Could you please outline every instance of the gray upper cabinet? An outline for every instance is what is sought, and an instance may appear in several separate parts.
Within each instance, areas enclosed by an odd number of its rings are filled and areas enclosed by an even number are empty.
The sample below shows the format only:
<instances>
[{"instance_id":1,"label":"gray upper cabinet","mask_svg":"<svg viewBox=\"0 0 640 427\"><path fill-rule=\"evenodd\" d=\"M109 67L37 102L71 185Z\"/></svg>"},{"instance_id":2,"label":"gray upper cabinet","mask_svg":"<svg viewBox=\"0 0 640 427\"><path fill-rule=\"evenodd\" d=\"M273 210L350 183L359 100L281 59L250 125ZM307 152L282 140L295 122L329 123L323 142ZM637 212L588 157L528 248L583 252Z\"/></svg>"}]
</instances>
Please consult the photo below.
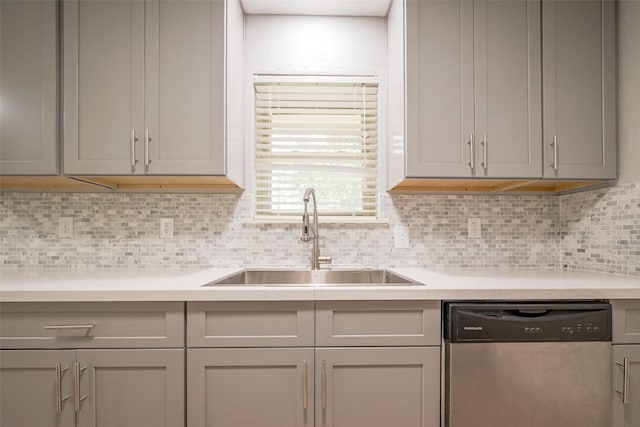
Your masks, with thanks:
<instances>
[{"instance_id":1,"label":"gray upper cabinet","mask_svg":"<svg viewBox=\"0 0 640 427\"><path fill-rule=\"evenodd\" d=\"M541 176L541 139L542 135L540 34L540 4L538 0L505 1L467 0L448 1L440 0L427 2L408 0L406 4L406 58L407 134L406 169L408 177L444 177L535 178Z\"/></svg>"},{"instance_id":2,"label":"gray upper cabinet","mask_svg":"<svg viewBox=\"0 0 640 427\"><path fill-rule=\"evenodd\" d=\"M91 175L221 175L225 173L224 118L224 80L225 2L219 1L86 1L71 0L64 3L64 174Z\"/></svg>"},{"instance_id":3,"label":"gray upper cabinet","mask_svg":"<svg viewBox=\"0 0 640 427\"><path fill-rule=\"evenodd\" d=\"M55 0L41 1L23 1L1 0L0 5L0 91L2 98L2 109L0 115L0 175L58 175L57 78L57 41L57 4Z\"/></svg>"},{"instance_id":4,"label":"gray upper cabinet","mask_svg":"<svg viewBox=\"0 0 640 427\"><path fill-rule=\"evenodd\" d=\"M615 68L615 3L611 0L594 1L590 0L578 1L543 0L542 7L543 40L544 158L544 178L590 179L615 179L617 174L617 152Z\"/></svg>"}]
</instances>

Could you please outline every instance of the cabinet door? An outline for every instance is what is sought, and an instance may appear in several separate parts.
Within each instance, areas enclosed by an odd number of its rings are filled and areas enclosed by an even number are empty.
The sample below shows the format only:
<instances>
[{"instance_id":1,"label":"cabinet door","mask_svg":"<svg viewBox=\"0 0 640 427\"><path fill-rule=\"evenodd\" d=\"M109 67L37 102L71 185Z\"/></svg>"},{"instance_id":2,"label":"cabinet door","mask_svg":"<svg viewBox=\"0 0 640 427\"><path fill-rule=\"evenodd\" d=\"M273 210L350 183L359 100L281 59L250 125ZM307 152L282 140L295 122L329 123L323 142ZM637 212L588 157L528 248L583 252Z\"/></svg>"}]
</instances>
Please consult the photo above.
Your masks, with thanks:
<instances>
[{"instance_id":1,"label":"cabinet door","mask_svg":"<svg viewBox=\"0 0 640 427\"><path fill-rule=\"evenodd\" d=\"M145 125L149 132L148 153L144 156L148 174L223 175L225 170L224 155L224 127L225 11L225 2L214 0L199 0L165 1L151 0L146 2L145 85Z\"/></svg>"},{"instance_id":2,"label":"cabinet door","mask_svg":"<svg viewBox=\"0 0 640 427\"><path fill-rule=\"evenodd\" d=\"M0 425L10 427L73 427L75 423L75 415L73 403L73 365L75 358L75 351L11 350L1 350L0 355ZM60 369L59 377L56 367L59 363Z\"/></svg>"},{"instance_id":3,"label":"cabinet door","mask_svg":"<svg viewBox=\"0 0 640 427\"><path fill-rule=\"evenodd\" d=\"M407 141L406 168L407 177L468 177L473 175L471 153L474 128L473 57L473 4L471 0L439 0L429 1L407 0L406 7L406 136Z\"/></svg>"},{"instance_id":4,"label":"cabinet door","mask_svg":"<svg viewBox=\"0 0 640 427\"><path fill-rule=\"evenodd\" d=\"M590 0L573 1L553 0L543 0L542 7L543 44L544 154L544 177L579 179L615 179L617 172L615 61L615 4L613 0L594 1Z\"/></svg>"},{"instance_id":5,"label":"cabinet door","mask_svg":"<svg viewBox=\"0 0 640 427\"><path fill-rule=\"evenodd\" d=\"M632 427L640 425L640 345L613 345L613 360L612 373L613 381L612 402L613 418L612 427ZM624 367L626 358L628 368L626 373L628 382L627 393L628 402L625 404L623 400L623 395L615 390L623 391L624 385Z\"/></svg>"},{"instance_id":6,"label":"cabinet door","mask_svg":"<svg viewBox=\"0 0 640 427\"><path fill-rule=\"evenodd\" d=\"M311 348L253 348L249 349L187 349L188 414L188 427L236 427L240 426L287 427L314 426L313 388L314 354Z\"/></svg>"},{"instance_id":7,"label":"cabinet door","mask_svg":"<svg viewBox=\"0 0 640 427\"><path fill-rule=\"evenodd\" d=\"M58 173L57 120L57 4L54 0L42 1L4 1L0 1L0 92L2 96L2 107L0 115L0 175L41 175Z\"/></svg>"},{"instance_id":8,"label":"cabinet door","mask_svg":"<svg viewBox=\"0 0 640 427\"><path fill-rule=\"evenodd\" d=\"M64 3L64 174L123 174L142 173L144 102L144 2L112 0L104 1L70 0Z\"/></svg>"},{"instance_id":9,"label":"cabinet door","mask_svg":"<svg viewBox=\"0 0 640 427\"><path fill-rule=\"evenodd\" d=\"M184 404L185 400L184 381L184 349L151 349L149 350L78 350L76 358L80 375L79 397L81 400L78 415L78 427L99 427L122 426L151 427L164 426L178 427L184 425Z\"/></svg>"},{"instance_id":10,"label":"cabinet door","mask_svg":"<svg viewBox=\"0 0 640 427\"><path fill-rule=\"evenodd\" d=\"M476 152L476 176L496 178L540 178L542 174L542 144L541 79L540 0L475 0L474 5L475 116Z\"/></svg>"},{"instance_id":11,"label":"cabinet door","mask_svg":"<svg viewBox=\"0 0 640 427\"><path fill-rule=\"evenodd\" d=\"M316 426L345 427L414 427L421 426L440 427L440 347L400 348L379 348L329 348L316 350Z\"/></svg>"}]
</instances>

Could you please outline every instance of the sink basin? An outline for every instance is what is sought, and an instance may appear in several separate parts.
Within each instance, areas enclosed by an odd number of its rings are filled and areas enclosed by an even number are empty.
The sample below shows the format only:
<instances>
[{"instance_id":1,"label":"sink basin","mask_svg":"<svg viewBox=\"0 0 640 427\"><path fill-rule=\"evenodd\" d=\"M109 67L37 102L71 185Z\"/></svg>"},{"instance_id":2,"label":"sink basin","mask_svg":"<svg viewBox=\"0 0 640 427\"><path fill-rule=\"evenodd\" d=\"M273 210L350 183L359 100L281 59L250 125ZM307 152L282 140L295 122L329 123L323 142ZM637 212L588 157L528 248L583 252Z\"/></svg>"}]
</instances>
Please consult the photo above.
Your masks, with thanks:
<instances>
[{"instance_id":1,"label":"sink basin","mask_svg":"<svg viewBox=\"0 0 640 427\"><path fill-rule=\"evenodd\" d=\"M342 286L423 286L418 283L384 269L327 270L263 270L245 269L202 286L245 286L249 285L262 286Z\"/></svg>"}]
</instances>

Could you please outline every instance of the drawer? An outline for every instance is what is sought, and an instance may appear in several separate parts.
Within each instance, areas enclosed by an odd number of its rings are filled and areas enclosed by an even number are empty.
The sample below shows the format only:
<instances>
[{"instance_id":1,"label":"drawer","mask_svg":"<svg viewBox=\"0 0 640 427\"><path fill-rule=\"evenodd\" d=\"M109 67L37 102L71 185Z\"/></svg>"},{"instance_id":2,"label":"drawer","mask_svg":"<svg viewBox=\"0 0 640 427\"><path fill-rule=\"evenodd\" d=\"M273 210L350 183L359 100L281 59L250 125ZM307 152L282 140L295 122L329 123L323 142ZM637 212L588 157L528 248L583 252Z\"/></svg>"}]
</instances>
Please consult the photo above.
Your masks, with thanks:
<instances>
[{"instance_id":1,"label":"drawer","mask_svg":"<svg viewBox=\"0 0 640 427\"><path fill-rule=\"evenodd\" d=\"M123 348L184 347L184 302L84 302L80 303L0 303L0 348L6 349L95 348Z\"/></svg>"},{"instance_id":2,"label":"drawer","mask_svg":"<svg viewBox=\"0 0 640 427\"><path fill-rule=\"evenodd\" d=\"M290 347L313 346L314 340L314 319L313 315L314 305L313 301L293 302L188 302L187 307L187 347Z\"/></svg>"},{"instance_id":3,"label":"drawer","mask_svg":"<svg viewBox=\"0 0 640 427\"><path fill-rule=\"evenodd\" d=\"M439 346L441 342L440 326L441 322L440 313L440 301L317 301L316 306L316 346L419 346L434 345Z\"/></svg>"},{"instance_id":4,"label":"drawer","mask_svg":"<svg viewBox=\"0 0 640 427\"><path fill-rule=\"evenodd\" d=\"M636 343L640 344L640 300L611 300L612 310L612 316L613 338L613 343Z\"/></svg>"}]
</instances>

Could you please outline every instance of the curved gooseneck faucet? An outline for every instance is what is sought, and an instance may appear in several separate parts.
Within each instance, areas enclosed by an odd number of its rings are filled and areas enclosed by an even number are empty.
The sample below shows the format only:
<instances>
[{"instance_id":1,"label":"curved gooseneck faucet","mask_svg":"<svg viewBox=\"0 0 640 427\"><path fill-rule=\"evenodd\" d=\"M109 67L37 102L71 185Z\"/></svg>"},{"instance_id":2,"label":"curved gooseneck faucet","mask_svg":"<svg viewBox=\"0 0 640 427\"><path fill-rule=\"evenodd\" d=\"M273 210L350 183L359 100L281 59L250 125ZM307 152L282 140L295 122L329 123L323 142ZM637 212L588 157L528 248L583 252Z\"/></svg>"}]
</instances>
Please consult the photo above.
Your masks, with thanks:
<instances>
[{"instance_id":1,"label":"curved gooseneck faucet","mask_svg":"<svg viewBox=\"0 0 640 427\"><path fill-rule=\"evenodd\" d=\"M320 269L320 264L327 264L332 262L332 257L321 257L318 242L319 235L318 232L318 216L315 190L312 188L308 188L305 192L303 197L304 207L303 217L302 219L303 225L301 241L307 242L312 241L311 262L311 269L316 270ZM312 227L310 230L308 207L308 202L312 199L313 203L313 222Z\"/></svg>"}]
</instances>

